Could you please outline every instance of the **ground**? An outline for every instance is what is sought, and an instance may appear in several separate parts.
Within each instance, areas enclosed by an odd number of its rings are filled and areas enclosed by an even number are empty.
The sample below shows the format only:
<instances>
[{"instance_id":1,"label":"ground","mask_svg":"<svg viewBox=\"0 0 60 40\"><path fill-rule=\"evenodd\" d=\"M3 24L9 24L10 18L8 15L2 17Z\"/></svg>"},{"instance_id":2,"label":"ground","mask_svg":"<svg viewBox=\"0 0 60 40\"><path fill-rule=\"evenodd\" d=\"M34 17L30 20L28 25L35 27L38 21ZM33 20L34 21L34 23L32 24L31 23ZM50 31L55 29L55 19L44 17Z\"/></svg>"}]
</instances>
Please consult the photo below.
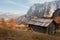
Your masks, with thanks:
<instances>
[{"instance_id":1,"label":"ground","mask_svg":"<svg viewBox=\"0 0 60 40\"><path fill-rule=\"evenodd\" d=\"M60 40L60 30L57 30L57 33L54 35L50 35L42 33L31 31L33 30L26 30L26 26L25 28L23 25L20 25L24 27L20 27L20 29L16 29L8 28L0 28L0 40Z\"/></svg>"},{"instance_id":2,"label":"ground","mask_svg":"<svg viewBox=\"0 0 60 40\"><path fill-rule=\"evenodd\" d=\"M26 31L20 30L10 29L2 28L4 29L0 28L0 40L59 40L60 38L59 39L60 36L55 35L55 36L45 34L36 32Z\"/></svg>"}]
</instances>

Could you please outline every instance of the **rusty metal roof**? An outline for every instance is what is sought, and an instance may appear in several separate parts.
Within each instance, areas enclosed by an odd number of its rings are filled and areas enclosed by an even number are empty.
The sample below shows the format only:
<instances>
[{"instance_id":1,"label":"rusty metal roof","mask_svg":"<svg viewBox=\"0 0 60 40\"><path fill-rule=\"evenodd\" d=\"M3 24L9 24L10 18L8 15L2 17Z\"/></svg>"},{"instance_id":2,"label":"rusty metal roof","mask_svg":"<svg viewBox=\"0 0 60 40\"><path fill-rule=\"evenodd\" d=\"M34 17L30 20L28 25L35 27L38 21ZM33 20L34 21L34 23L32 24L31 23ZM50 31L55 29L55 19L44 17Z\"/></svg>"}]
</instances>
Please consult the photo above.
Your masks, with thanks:
<instances>
[{"instance_id":1,"label":"rusty metal roof","mask_svg":"<svg viewBox=\"0 0 60 40\"><path fill-rule=\"evenodd\" d=\"M47 27L53 20L54 19L32 19L27 23L30 24L41 26Z\"/></svg>"}]
</instances>

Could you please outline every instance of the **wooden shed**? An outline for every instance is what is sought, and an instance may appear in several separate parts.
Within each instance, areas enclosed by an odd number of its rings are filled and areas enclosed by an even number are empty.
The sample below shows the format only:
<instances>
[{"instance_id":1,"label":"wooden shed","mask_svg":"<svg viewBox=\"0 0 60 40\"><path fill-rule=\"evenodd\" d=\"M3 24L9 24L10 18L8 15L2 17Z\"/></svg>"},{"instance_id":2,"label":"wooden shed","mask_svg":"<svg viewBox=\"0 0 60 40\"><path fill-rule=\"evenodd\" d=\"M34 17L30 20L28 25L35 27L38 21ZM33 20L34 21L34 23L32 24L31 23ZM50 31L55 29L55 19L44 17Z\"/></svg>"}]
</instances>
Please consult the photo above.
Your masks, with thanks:
<instances>
[{"instance_id":1,"label":"wooden shed","mask_svg":"<svg viewBox=\"0 0 60 40\"><path fill-rule=\"evenodd\" d=\"M33 29L34 31L46 33L51 34L55 34L56 30L56 28L54 24L53 19L44 19L41 18L37 19L31 19L28 23L29 27Z\"/></svg>"}]
</instances>

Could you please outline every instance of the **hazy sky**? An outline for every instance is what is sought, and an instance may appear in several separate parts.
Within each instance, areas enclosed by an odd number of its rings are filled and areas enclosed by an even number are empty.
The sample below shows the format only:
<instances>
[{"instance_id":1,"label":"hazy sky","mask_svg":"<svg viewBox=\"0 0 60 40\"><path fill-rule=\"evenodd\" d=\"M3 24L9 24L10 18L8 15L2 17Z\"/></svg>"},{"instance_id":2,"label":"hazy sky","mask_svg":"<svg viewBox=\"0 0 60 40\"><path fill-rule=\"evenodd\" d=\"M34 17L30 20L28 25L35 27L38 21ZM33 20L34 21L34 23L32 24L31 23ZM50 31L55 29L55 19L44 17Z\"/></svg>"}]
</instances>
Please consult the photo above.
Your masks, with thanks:
<instances>
[{"instance_id":1,"label":"hazy sky","mask_svg":"<svg viewBox=\"0 0 60 40\"><path fill-rule=\"evenodd\" d=\"M3 12L11 12L15 13L26 14L31 5L33 5L35 3L40 3L54 1L52 0L0 0L0 11Z\"/></svg>"}]
</instances>

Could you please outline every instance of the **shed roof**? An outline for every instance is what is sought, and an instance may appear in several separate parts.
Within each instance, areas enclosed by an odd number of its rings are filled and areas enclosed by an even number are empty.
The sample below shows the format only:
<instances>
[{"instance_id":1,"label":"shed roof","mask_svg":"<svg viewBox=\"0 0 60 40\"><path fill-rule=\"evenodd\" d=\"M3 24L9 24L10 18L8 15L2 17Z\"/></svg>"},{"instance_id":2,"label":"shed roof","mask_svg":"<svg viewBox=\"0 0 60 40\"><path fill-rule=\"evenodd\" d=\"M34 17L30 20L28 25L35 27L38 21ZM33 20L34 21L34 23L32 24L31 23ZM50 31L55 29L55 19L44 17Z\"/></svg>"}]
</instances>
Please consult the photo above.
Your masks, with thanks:
<instances>
[{"instance_id":1,"label":"shed roof","mask_svg":"<svg viewBox=\"0 0 60 40\"><path fill-rule=\"evenodd\" d=\"M39 18L41 19L32 19L27 23L29 24L36 25L44 27L48 27L49 25L53 20L54 19L43 19Z\"/></svg>"}]
</instances>

